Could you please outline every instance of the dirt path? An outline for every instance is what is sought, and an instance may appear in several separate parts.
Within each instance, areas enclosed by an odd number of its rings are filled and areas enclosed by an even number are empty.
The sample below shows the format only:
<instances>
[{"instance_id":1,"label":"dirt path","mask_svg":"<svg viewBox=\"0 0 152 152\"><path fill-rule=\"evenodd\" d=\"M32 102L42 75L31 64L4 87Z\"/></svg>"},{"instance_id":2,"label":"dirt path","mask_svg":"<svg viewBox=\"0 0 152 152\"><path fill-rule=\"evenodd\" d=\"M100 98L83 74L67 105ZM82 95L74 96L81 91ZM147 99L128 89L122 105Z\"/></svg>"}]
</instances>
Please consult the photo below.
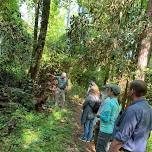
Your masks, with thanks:
<instances>
[{"instance_id":1,"label":"dirt path","mask_svg":"<svg viewBox=\"0 0 152 152\"><path fill-rule=\"evenodd\" d=\"M80 119L81 111L82 107L81 109L81 104L80 104L77 102L70 102L70 106L73 112L74 112L74 116L73 121L75 125L73 133L73 140L76 147L77 147L74 152L95 152L94 145L93 141L92 143L86 143L79 140L79 138L82 133L82 126L80 124Z\"/></svg>"}]
</instances>

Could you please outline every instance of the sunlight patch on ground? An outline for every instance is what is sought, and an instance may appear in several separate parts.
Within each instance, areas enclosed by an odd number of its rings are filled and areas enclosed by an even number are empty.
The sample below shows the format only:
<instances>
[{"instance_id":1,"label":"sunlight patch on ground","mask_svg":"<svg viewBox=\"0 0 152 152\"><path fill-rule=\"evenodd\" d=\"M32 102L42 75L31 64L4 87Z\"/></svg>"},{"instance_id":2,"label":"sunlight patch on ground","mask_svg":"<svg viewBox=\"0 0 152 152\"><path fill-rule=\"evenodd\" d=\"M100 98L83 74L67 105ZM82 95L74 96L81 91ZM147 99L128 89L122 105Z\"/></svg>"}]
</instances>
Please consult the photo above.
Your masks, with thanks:
<instances>
[{"instance_id":1,"label":"sunlight patch on ground","mask_svg":"<svg viewBox=\"0 0 152 152\"><path fill-rule=\"evenodd\" d=\"M34 119L34 115L32 113L28 113L27 115L26 113L25 119L28 121L32 121Z\"/></svg>"},{"instance_id":2,"label":"sunlight patch on ground","mask_svg":"<svg viewBox=\"0 0 152 152\"><path fill-rule=\"evenodd\" d=\"M31 144L39 140L39 133L37 132L35 132L29 129L25 129L23 130L23 134L24 146L23 144L24 148L29 148L30 144Z\"/></svg>"},{"instance_id":3,"label":"sunlight patch on ground","mask_svg":"<svg viewBox=\"0 0 152 152\"><path fill-rule=\"evenodd\" d=\"M53 115L56 121L57 120L61 120L62 119L62 115L61 112L54 112Z\"/></svg>"},{"instance_id":4,"label":"sunlight patch on ground","mask_svg":"<svg viewBox=\"0 0 152 152\"><path fill-rule=\"evenodd\" d=\"M76 101L80 103L84 100L78 95L73 95L73 97L71 97L72 102L73 101Z\"/></svg>"}]
</instances>

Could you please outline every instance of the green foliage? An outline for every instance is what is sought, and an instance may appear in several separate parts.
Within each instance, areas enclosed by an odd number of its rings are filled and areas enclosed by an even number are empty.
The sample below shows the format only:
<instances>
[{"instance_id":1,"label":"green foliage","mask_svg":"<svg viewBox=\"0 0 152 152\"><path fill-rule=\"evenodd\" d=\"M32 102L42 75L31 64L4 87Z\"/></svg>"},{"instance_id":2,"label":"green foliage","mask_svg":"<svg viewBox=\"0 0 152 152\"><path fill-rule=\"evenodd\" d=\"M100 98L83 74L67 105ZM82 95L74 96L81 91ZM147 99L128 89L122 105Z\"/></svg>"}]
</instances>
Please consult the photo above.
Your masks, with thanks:
<instances>
[{"instance_id":1,"label":"green foliage","mask_svg":"<svg viewBox=\"0 0 152 152\"><path fill-rule=\"evenodd\" d=\"M27 79L27 74L30 63L32 44L31 27L21 19L19 8L23 3L27 4L29 15L34 9L35 0L5 0L0 7L1 11L0 16L0 75L0 83L1 87L8 86L10 101L20 103L18 110L8 115L0 115L0 129L2 133L0 136L0 140L3 146L2 149L0 143L0 148L2 152L8 151L19 152L50 152L48 151L58 152L62 151L65 152L70 150L66 149L71 145L72 138L71 136L73 124L71 124L71 119L72 115L70 111L63 109L55 109L51 114L46 113L26 112L35 108L36 100L48 97L51 93L49 89L50 85L54 85L52 79L50 83L49 73L59 73L63 71L67 72L69 77L73 84L71 92L72 100L77 100L77 98L84 98L90 80L94 80L100 87L108 80L113 82L117 82L128 79L133 79L136 71L137 58L140 48L141 41L144 37L145 27L150 23L146 17L147 0L136 0L132 1L124 0L101 0L97 1L93 0L78 0L78 3L87 11L71 17L71 24L68 30L65 24L66 12L69 6L68 0L63 2L65 7L61 9L59 0L52 0L51 5L49 23L44 52L42 59L40 72L35 83L38 88L33 88L33 82ZM146 72L147 76L146 80L148 84L148 92L147 97L152 104L152 67L150 62L149 68ZM11 119L16 127L9 128L8 123ZM151 137L146 151L151 151Z\"/></svg>"},{"instance_id":2,"label":"green foliage","mask_svg":"<svg viewBox=\"0 0 152 152\"><path fill-rule=\"evenodd\" d=\"M27 26L22 20L20 16L19 9L18 1L11 1L7 0L9 1L5 1L3 5L1 7L0 21L0 25L1 29L2 29L0 33L1 37L0 36L1 41L0 46L0 54L1 52L0 59L0 63L1 69L11 72L17 75L23 76L24 75L29 64L30 58L29 59L30 54L31 44L31 37L28 31L26 30L28 29Z\"/></svg>"},{"instance_id":3,"label":"green foliage","mask_svg":"<svg viewBox=\"0 0 152 152\"><path fill-rule=\"evenodd\" d=\"M64 50L66 43L65 38L66 40L65 33L65 25L64 21L65 17L65 13L63 9L62 12L63 13L62 15L59 9L60 8L59 6L59 2L61 1L57 0L53 0L54 1L51 1L50 15L49 19L48 32L47 31L46 45L48 49L50 52L55 51L60 52L64 51Z\"/></svg>"},{"instance_id":4,"label":"green foliage","mask_svg":"<svg viewBox=\"0 0 152 152\"><path fill-rule=\"evenodd\" d=\"M125 0L119 1L120 0L112 1L114 0L99 1L95 3L95 0L87 1L83 0L78 2L82 7L87 8L88 12L87 19L90 19L89 22L82 22L86 20L80 21L84 16L73 17L71 27L69 31L69 35L71 44L70 43L72 55L78 56L83 59L78 60L78 66L76 65L72 73L76 75L78 74L78 79L80 79L79 73L84 76L81 80L87 82L86 76L90 77L90 73L95 76L95 80L101 78L100 83L103 83L105 77L110 74L109 80L118 82L122 79L123 75L127 75L125 79L134 79L136 68L137 59L138 53L140 49L140 43L144 36L144 31L148 21L146 17L147 1L141 1L135 0L130 2ZM85 43L82 43L81 34L81 28L84 31ZM102 75L92 72L97 71L100 66ZM85 71L86 75L85 77L84 71Z\"/></svg>"},{"instance_id":5,"label":"green foliage","mask_svg":"<svg viewBox=\"0 0 152 152\"><path fill-rule=\"evenodd\" d=\"M1 148L1 152L5 152L10 150L14 152L30 152L28 151L37 152L48 152L50 151L57 152L61 151L66 152L71 144L72 138L72 129L73 125L72 125L70 120L72 115L71 112L64 109L63 110L57 109L54 110L53 113L43 113L27 112L25 108L20 108L9 116L9 117L4 116L6 115L1 115L0 118L0 127L2 130L0 137L1 142L3 145ZM16 128L10 134L3 137L6 131L3 127L8 120L13 119L17 120L16 124Z\"/></svg>"},{"instance_id":6,"label":"green foliage","mask_svg":"<svg viewBox=\"0 0 152 152\"><path fill-rule=\"evenodd\" d=\"M70 54L74 55L75 54L80 55L78 54L82 54L86 51L88 51L86 47L86 41L88 40L89 34L89 19L87 15L86 17L86 15L82 13L77 16L75 16L71 17L70 29L68 30L68 34L70 50Z\"/></svg>"},{"instance_id":7,"label":"green foliage","mask_svg":"<svg viewBox=\"0 0 152 152\"><path fill-rule=\"evenodd\" d=\"M151 135L148 141L147 150L145 151L150 152L152 149L152 137Z\"/></svg>"},{"instance_id":8,"label":"green foliage","mask_svg":"<svg viewBox=\"0 0 152 152\"><path fill-rule=\"evenodd\" d=\"M152 63L152 59L151 58L149 66L150 68L146 71L148 71L147 74L146 81L148 85L148 87L147 100L148 98L152 106L152 90L151 92L152 88L152 71L151 67Z\"/></svg>"},{"instance_id":9,"label":"green foliage","mask_svg":"<svg viewBox=\"0 0 152 152\"><path fill-rule=\"evenodd\" d=\"M30 92L30 94L25 91L22 89L17 88L13 88L9 91L12 91L10 93L10 97L13 102L17 102L21 104L21 105L25 107L29 110L31 110L35 108L36 100L35 102L34 97ZM29 89L28 90L29 92Z\"/></svg>"}]
</instances>

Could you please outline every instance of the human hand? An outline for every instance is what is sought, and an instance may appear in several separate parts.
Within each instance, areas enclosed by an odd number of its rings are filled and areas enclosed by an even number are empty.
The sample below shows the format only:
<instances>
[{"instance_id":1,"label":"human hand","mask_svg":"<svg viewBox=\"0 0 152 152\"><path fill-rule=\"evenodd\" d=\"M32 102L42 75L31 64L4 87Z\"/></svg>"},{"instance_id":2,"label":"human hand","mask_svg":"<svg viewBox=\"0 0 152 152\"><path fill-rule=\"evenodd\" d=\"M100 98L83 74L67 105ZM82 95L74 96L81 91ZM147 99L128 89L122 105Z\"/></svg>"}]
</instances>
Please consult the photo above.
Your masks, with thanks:
<instances>
[{"instance_id":1,"label":"human hand","mask_svg":"<svg viewBox=\"0 0 152 152\"><path fill-rule=\"evenodd\" d=\"M100 118L100 115L96 115L97 118Z\"/></svg>"},{"instance_id":2,"label":"human hand","mask_svg":"<svg viewBox=\"0 0 152 152\"><path fill-rule=\"evenodd\" d=\"M108 152L122 152L119 150L122 146L122 143L118 141L114 140L111 144L109 149Z\"/></svg>"}]
</instances>

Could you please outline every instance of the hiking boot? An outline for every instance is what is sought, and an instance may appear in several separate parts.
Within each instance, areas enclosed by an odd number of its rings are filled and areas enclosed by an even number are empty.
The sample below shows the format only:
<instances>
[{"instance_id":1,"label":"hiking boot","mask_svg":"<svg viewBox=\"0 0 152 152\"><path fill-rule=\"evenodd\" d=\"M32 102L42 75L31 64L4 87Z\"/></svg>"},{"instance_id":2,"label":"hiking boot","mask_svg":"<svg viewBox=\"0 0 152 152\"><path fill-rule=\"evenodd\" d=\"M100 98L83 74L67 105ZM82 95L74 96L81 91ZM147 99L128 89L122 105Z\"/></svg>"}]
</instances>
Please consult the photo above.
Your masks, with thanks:
<instances>
[{"instance_id":1,"label":"hiking boot","mask_svg":"<svg viewBox=\"0 0 152 152\"><path fill-rule=\"evenodd\" d=\"M88 142L87 141L85 137L80 137L79 140L84 142Z\"/></svg>"},{"instance_id":2,"label":"hiking boot","mask_svg":"<svg viewBox=\"0 0 152 152\"><path fill-rule=\"evenodd\" d=\"M94 141L93 137L90 141L89 139L85 142L94 142Z\"/></svg>"}]
</instances>

